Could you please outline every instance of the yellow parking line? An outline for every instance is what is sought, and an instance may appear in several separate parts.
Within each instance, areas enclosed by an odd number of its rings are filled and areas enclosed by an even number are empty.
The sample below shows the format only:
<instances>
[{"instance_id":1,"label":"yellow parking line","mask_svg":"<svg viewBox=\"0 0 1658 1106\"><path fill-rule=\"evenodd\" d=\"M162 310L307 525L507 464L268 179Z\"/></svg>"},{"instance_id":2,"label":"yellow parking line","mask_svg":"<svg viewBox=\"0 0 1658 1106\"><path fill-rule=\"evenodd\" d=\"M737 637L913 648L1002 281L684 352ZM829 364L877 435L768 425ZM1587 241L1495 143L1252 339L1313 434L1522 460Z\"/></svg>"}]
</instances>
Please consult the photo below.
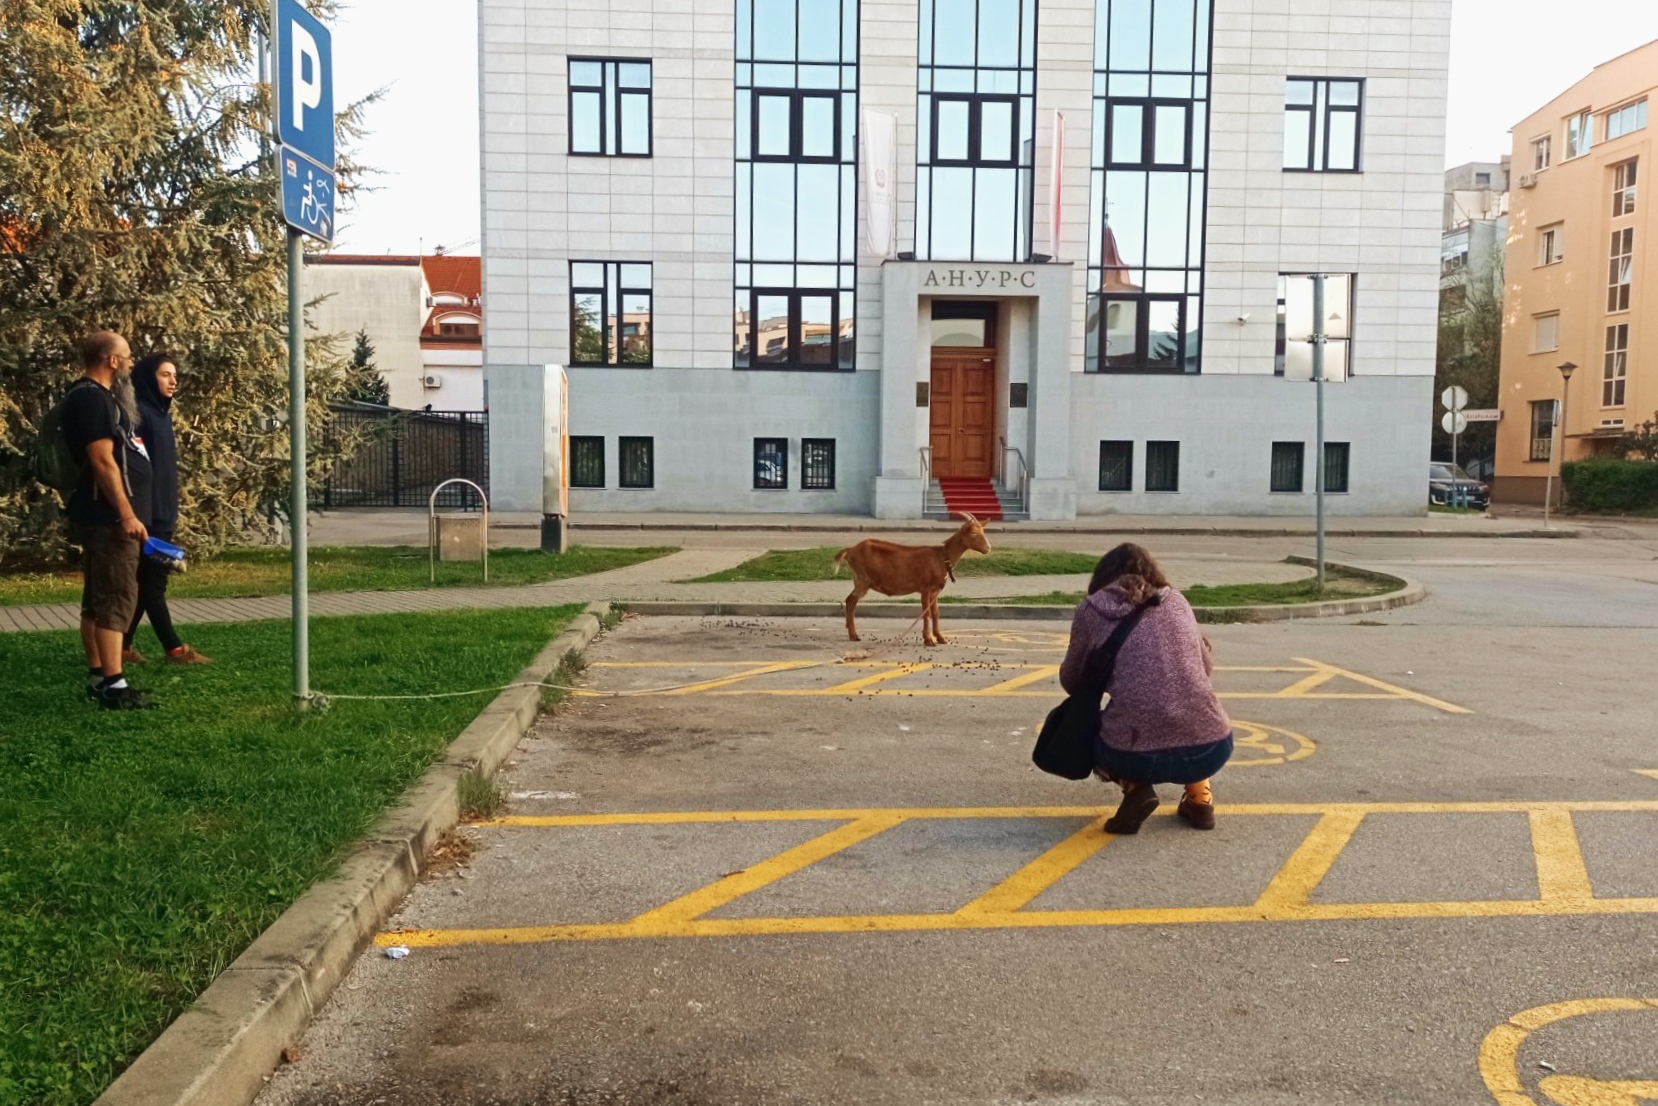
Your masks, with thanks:
<instances>
[{"instance_id":1,"label":"yellow parking line","mask_svg":"<svg viewBox=\"0 0 1658 1106\"><path fill-rule=\"evenodd\" d=\"M1331 680L1342 674L1339 669L1309 661L1316 666L1313 671L1302 679L1276 694L1283 697L1302 697L1316 690Z\"/></svg>"},{"instance_id":2,"label":"yellow parking line","mask_svg":"<svg viewBox=\"0 0 1658 1106\"><path fill-rule=\"evenodd\" d=\"M1317 667L1329 667L1339 676L1389 693L1394 697L1412 700L1449 713L1458 714L1472 714L1470 710L1424 694L1384 682L1378 679L1304 658L1293 658L1299 663Z\"/></svg>"},{"instance_id":3,"label":"yellow parking line","mask_svg":"<svg viewBox=\"0 0 1658 1106\"><path fill-rule=\"evenodd\" d=\"M1528 812L1541 898L1545 900L1560 900L1574 902L1593 898L1593 891L1570 810L1534 810Z\"/></svg>"},{"instance_id":4,"label":"yellow parking line","mask_svg":"<svg viewBox=\"0 0 1658 1106\"><path fill-rule=\"evenodd\" d=\"M1365 815L1363 810L1344 809L1327 812L1275 875L1255 903L1255 907L1266 915L1283 918L1307 909L1309 897L1326 875L1349 842Z\"/></svg>"},{"instance_id":5,"label":"yellow parking line","mask_svg":"<svg viewBox=\"0 0 1658 1106\"><path fill-rule=\"evenodd\" d=\"M722 678L690 685L678 689L673 693L686 695L702 693L729 686L741 681L769 674L814 666L815 662L803 661L789 661L769 663Z\"/></svg>"},{"instance_id":6,"label":"yellow parking line","mask_svg":"<svg viewBox=\"0 0 1658 1106\"><path fill-rule=\"evenodd\" d=\"M887 671L874 674L823 689L813 689L824 695L856 693L883 682L926 671L933 668L933 664L923 663L897 665Z\"/></svg>"},{"instance_id":7,"label":"yellow parking line","mask_svg":"<svg viewBox=\"0 0 1658 1106\"><path fill-rule=\"evenodd\" d=\"M1571 1000L1540 1006L1517 1014L1491 1031L1482 1042L1478 1058L1478 1066L1487 1088L1500 1106L1537 1106L1537 1101L1527 1093L1519 1072L1518 1059L1520 1049L1532 1033L1560 1021L1592 1014L1645 1011L1658 1008L1658 998L1597 998ZM1582 1106L1617 1106L1619 1098L1580 1099Z\"/></svg>"},{"instance_id":8,"label":"yellow parking line","mask_svg":"<svg viewBox=\"0 0 1658 1106\"><path fill-rule=\"evenodd\" d=\"M1106 833L1097 823L1091 822L982 895L960 908L956 913L967 915L995 915L1011 913L1022 909L1061 879L1097 853L1113 840L1115 835Z\"/></svg>"},{"instance_id":9,"label":"yellow parking line","mask_svg":"<svg viewBox=\"0 0 1658 1106\"><path fill-rule=\"evenodd\" d=\"M992 696L1006 695L1031 685L1045 682L1058 676L1061 665L1041 665L1021 675L975 692L979 695Z\"/></svg>"}]
</instances>

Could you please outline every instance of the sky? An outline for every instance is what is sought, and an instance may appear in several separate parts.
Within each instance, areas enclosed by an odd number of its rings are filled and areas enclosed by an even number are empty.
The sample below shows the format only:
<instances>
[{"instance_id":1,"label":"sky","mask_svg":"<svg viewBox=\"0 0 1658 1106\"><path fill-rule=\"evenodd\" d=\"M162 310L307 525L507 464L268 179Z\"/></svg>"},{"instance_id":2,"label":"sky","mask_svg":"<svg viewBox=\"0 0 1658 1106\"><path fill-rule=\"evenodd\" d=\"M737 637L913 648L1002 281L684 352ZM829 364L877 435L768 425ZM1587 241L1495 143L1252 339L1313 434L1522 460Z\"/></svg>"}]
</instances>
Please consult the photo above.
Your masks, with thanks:
<instances>
[{"instance_id":1,"label":"sky","mask_svg":"<svg viewBox=\"0 0 1658 1106\"><path fill-rule=\"evenodd\" d=\"M456 253L477 253L480 232L476 4L471 0L345 0L334 26L337 103L384 89L384 98L367 111L368 134L357 150L358 159L378 170L373 187L344 218L335 248L356 254L413 253L442 245ZM1454 0L1446 165L1497 159L1512 148L1507 129L1589 72L1597 64L1658 37L1658 3L1653 0Z\"/></svg>"}]
</instances>

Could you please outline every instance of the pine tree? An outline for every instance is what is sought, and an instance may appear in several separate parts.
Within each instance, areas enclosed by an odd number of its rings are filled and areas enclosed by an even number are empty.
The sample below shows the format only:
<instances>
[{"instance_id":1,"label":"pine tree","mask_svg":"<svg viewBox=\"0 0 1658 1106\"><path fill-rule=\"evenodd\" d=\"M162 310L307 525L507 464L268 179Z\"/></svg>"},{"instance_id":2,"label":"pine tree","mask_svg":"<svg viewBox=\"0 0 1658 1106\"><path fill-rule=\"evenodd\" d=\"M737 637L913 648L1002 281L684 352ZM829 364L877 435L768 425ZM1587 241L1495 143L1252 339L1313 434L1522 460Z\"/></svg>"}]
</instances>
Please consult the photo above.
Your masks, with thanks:
<instances>
[{"instance_id":1,"label":"pine tree","mask_svg":"<svg viewBox=\"0 0 1658 1106\"><path fill-rule=\"evenodd\" d=\"M389 384L379 372L374 361L375 351L366 329L360 329L356 336L353 351L347 373L348 378L345 398L353 401L384 406L390 406Z\"/></svg>"},{"instance_id":2,"label":"pine tree","mask_svg":"<svg viewBox=\"0 0 1658 1106\"><path fill-rule=\"evenodd\" d=\"M0 7L0 564L60 556L66 546L59 498L31 480L29 469L40 419L76 376L73 342L87 331L105 326L125 333L137 355L165 349L177 358L183 383L174 412L180 446L184 543L200 549L269 525L286 499L285 241L274 180L261 171L260 136L269 96L255 80L257 33L268 12L267 0L6 0ZM307 341L312 419L317 422L345 382L344 365L327 339ZM354 134L349 111L341 125Z\"/></svg>"}]
</instances>

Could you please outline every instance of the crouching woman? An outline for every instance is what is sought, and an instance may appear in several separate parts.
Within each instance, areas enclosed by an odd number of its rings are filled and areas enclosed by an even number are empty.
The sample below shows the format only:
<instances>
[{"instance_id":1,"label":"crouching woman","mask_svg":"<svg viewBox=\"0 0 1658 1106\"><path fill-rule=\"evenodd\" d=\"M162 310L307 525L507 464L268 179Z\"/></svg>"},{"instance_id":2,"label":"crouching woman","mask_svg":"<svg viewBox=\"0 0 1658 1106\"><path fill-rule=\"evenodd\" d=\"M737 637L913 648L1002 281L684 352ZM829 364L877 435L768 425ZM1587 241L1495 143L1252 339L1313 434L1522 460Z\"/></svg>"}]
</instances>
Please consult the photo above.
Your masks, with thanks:
<instances>
[{"instance_id":1,"label":"crouching woman","mask_svg":"<svg viewBox=\"0 0 1658 1106\"><path fill-rule=\"evenodd\" d=\"M1096 775L1123 788L1122 804L1103 828L1112 834L1134 834L1159 804L1155 784L1182 784L1185 789L1177 813L1195 829L1213 829L1215 821L1210 779L1229 759L1233 748L1231 725L1214 692L1209 646L1186 599L1171 586L1147 550L1130 542L1108 552L1097 565L1086 598L1075 613L1068 651L1059 676L1068 694L1085 686L1088 664L1101 663L1098 652L1121 621L1146 608L1120 648L1106 688L1110 698L1102 712L1096 750Z\"/></svg>"}]
</instances>

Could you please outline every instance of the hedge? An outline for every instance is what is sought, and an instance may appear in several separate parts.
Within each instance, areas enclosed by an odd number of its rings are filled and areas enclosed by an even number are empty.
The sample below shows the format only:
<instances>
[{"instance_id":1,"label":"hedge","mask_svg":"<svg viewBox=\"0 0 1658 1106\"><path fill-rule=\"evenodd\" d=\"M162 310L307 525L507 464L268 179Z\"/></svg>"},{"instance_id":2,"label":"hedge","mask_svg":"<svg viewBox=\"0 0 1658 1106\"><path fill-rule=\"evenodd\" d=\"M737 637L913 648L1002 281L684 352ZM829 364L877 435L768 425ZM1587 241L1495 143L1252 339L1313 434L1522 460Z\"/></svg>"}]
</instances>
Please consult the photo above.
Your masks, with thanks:
<instances>
[{"instance_id":1,"label":"hedge","mask_svg":"<svg viewBox=\"0 0 1658 1106\"><path fill-rule=\"evenodd\" d=\"M1570 506L1577 510L1593 512L1619 512L1658 507L1658 463L1608 458L1600 458L1564 463L1560 470Z\"/></svg>"}]
</instances>

